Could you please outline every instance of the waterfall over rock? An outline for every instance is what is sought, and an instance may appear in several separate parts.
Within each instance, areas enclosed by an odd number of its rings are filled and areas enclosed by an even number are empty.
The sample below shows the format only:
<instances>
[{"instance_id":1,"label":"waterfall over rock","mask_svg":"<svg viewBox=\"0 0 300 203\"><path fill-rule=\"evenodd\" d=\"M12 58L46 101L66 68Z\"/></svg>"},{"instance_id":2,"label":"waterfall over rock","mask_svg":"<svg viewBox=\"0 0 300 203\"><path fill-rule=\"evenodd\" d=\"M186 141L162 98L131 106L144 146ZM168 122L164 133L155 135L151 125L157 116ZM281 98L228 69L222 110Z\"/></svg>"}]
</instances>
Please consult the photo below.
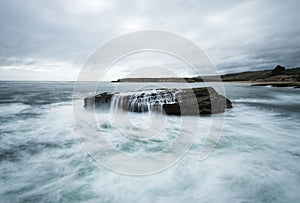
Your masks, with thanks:
<instances>
[{"instance_id":1,"label":"waterfall over rock","mask_svg":"<svg viewBox=\"0 0 300 203\"><path fill-rule=\"evenodd\" d=\"M175 103L176 101L175 94L175 90L163 89L156 89L158 90L154 90L139 92L137 92L131 95L129 102L129 111L134 112L145 112L157 109L161 110L163 105L164 104L168 104Z\"/></svg>"},{"instance_id":2,"label":"waterfall over rock","mask_svg":"<svg viewBox=\"0 0 300 203\"><path fill-rule=\"evenodd\" d=\"M88 97L84 99L84 106L87 108L98 108L102 109L109 108L113 111L121 109L132 112L147 112L152 111L159 112L163 112L167 114L180 115L184 115L207 114L224 112L226 108L231 108L232 106L229 100L215 91L212 87L204 87L200 88L180 89L156 89L143 91L129 92L117 92L107 93L107 92L94 96Z\"/></svg>"}]
</instances>

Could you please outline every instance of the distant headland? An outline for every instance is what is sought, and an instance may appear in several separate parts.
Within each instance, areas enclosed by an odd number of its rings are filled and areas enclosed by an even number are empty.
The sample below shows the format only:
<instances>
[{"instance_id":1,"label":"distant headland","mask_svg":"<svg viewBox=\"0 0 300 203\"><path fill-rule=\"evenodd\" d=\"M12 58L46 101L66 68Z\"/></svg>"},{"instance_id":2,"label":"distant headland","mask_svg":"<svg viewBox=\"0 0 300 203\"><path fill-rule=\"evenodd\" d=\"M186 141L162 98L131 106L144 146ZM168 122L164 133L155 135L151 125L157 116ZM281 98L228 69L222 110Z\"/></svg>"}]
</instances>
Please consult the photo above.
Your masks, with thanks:
<instances>
[{"instance_id":1,"label":"distant headland","mask_svg":"<svg viewBox=\"0 0 300 203\"><path fill-rule=\"evenodd\" d=\"M291 87L300 88L300 67L288 69L278 64L274 69L255 71L249 71L236 73L226 74L218 76L206 76L190 77L179 78L173 77L151 78L123 78L111 82L186 82L190 83L199 82L219 82L221 78L222 82L243 82L252 83L253 86L266 86L287 87Z\"/></svg>"}]
</instances>

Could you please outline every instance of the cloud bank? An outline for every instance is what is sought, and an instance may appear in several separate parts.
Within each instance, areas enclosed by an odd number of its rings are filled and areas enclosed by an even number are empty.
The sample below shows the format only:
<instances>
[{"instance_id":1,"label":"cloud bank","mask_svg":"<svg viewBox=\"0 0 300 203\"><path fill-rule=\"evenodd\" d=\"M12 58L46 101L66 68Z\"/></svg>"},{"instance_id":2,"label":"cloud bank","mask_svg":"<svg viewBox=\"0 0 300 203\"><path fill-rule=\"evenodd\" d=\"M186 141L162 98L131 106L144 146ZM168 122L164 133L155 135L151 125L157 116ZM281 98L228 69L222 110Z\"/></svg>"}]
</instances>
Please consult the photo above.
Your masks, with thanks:
<instances>
[{"instance_id":1,"label":"cloud bank","mask_svg":"<svg viewBox=\"0 0 300 203\"><path fill-rule=\"evenodd\" d=\"M204 50L222 73L270 68L277 64L281 64L287 67L293 67L300 66L300 28L299 24L300 14L300 2L296 0L280 1L267 1L253 0L239 1L233 0L223 1L219 0L205 1L194 0L188 1L161 1L157 0L151 1L107 1L79 0L75 1L67 0L63 1L57 0L33 1L1 0L0 8L0 80L7 80L21 79L28 80L74 80L80 68L91 53L102 44L115 37L129 32L148 29L162 30L177 33L191 40ZM145 67L154 65L146 58L144 62ZM157 65L164 65L162 60Z\"/></svg>"}]
</instances>

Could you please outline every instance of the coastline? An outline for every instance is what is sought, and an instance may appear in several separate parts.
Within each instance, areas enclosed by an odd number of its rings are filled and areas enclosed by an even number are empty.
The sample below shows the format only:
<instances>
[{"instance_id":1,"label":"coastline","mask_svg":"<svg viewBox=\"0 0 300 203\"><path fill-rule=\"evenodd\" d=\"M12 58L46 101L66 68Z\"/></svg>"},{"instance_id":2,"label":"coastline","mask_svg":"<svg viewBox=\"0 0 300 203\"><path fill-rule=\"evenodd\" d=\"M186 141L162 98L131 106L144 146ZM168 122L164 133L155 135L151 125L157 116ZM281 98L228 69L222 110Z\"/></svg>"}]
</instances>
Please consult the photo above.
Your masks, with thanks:
<instances>
[{"instance_id":1,"label":"coastline","mask_svg":"<svg viewBox=\"0 0 300 203\"><path fill-rule=\"evenodd\" d=\"M176 78L169 78L165 77L157 78L124 78L116 80L110 82L116 83L137 82L141 82L145 83L150 82L155 83L159 82L160 83L176 82L180 83L184 82L191 83L215 82L238 83L244 83L251 84L251 86L262 86L285 87L289 87L300 88L300 67L297 68L287 69L285 67L278 65L274 69L255 71L250 71L221 75L209 76L205 76Z\"/></svg>"},{"instance_id":2,"label":"coastline","mask_svg":"<svg viewBox=\"0 0 300 203\"><path fill-rule=\"evenodd\" d=\"M223 81L221 82L230 83L239 83L250 84L252 86L264 86L281 87L289 87L300 88L300 82L294 82L278 81Z\"/></svg>"}]
</instances>

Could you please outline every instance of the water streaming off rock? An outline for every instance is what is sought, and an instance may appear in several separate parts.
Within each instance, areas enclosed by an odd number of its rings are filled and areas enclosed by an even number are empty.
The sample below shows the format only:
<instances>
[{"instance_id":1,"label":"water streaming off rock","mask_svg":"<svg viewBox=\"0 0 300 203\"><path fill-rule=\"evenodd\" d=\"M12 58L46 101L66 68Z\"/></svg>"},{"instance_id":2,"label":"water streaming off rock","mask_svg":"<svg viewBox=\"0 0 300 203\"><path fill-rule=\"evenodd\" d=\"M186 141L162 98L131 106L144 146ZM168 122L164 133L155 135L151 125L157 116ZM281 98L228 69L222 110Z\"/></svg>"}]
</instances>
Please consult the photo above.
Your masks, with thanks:
<instances>
[{"instance_id":1,"label":"water streaming off rock","mask_svg":"<svg viewBox=\"0 0 300 203\"><path fill-rule=\"evenodd\" d=\"M153 89L155 90L142 91L123 93L118 93L114 94L112 98L111 107L113 110L120 109L126 109L130 111L131 112L140 112L157 111L161 112L162 110L163 104L171 104L176 102L175 93L176 89L170 90L172 89Z\"/></svg>"}]
</instances>

